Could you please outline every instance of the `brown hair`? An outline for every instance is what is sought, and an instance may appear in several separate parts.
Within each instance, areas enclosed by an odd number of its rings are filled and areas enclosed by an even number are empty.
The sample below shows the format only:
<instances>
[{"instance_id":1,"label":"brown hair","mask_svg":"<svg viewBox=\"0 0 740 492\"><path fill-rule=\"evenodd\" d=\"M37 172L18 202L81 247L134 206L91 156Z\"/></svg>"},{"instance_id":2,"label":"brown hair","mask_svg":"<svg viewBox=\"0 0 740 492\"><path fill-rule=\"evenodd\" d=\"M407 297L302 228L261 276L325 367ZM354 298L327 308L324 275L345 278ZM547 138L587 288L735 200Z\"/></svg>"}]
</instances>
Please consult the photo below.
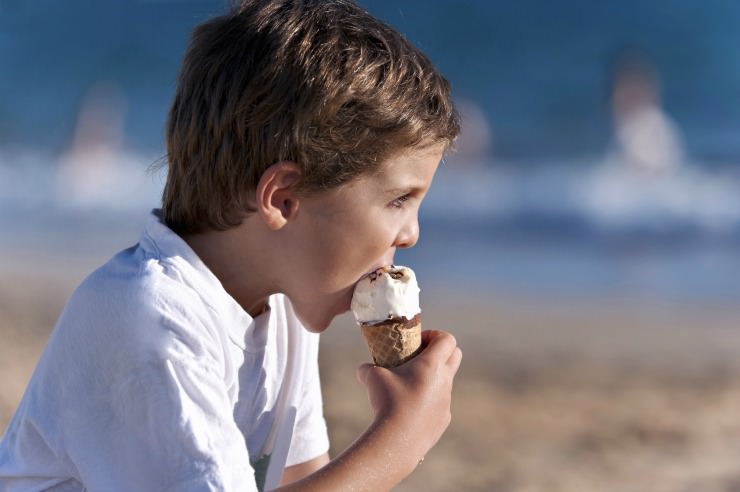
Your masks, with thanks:
<instances>
[{"instance_id":1,"label":"brown hair","mask_svg":"<svg viewBox=\"0 0 740 492\"><path fill-rule=\"evenodd\" d=\"M436 70L427 57L396 31L347 0L245 0L230 13L203 23L194 30L183 64L166 131L169 170L163 197L163 214L168 225L178 232L200 232L207 229L223 230L238 225L251 210L250 200L264 171L272 164L286 160L298 163L303 171L299 189L308 193L334 187L377 168L380 164L402 149L440 142L450 145L459 132L459 118L450 97L450 85Z\"/></svg>"}]
</instances>

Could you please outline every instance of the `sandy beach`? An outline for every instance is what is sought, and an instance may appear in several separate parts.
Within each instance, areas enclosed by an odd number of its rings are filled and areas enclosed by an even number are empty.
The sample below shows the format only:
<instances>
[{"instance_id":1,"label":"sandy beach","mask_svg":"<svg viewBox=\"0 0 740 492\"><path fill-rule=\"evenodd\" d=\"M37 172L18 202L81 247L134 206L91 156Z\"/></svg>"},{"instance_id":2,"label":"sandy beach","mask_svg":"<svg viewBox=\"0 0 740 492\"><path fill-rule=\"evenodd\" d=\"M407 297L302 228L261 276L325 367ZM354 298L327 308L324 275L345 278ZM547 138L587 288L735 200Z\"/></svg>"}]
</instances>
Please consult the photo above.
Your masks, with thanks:
<instances>
[{"instance_id":1,"label":"sandy beach","mask_svg":"<svg viewBox=\"0 0 740 492\"><path fill-rule=\"evenodd\" d=\"M465 355L455 386L452 425L415 473L398 487L398 491L657 491L740 491L740 466L736 458L740 445L740 368L737 355L740 350L740 306L655 302L633 299L544 299L509 297L504 293L431 290L423 291L425 327L454 331ZM63 304L89 265L71 265L56 269L30 268L5 257L0 269L0 428L4 429L22 393L37 358ZM327 415L334 453L343 448L368 424L370 416L366 395L355 377L355 368L369 357L350 316L342 316L323 337L321 358Z\"/></svg>"}]
</instances>

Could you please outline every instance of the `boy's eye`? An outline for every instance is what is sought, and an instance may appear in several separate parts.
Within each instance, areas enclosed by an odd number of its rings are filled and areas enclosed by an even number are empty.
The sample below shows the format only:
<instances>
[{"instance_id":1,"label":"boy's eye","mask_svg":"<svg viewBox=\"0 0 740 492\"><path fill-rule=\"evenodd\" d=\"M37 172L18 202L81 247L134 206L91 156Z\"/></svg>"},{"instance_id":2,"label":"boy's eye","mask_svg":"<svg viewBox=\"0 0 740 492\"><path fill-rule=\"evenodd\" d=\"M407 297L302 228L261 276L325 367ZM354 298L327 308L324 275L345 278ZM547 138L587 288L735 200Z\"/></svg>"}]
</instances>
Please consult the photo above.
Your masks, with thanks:
<instances>
[{"instance_id":1,"label":"boy's eye","mask_svg":"<svg viewBox=\"0 0 740 492\"><path fill-rule=\"evenodd\" d=\"M391 202L391 206L395 207L396 208L402 208L404 203L404 202L408 201L411 197L411 195L407 193L395 199Z\"/></svg>"}]
</instances>

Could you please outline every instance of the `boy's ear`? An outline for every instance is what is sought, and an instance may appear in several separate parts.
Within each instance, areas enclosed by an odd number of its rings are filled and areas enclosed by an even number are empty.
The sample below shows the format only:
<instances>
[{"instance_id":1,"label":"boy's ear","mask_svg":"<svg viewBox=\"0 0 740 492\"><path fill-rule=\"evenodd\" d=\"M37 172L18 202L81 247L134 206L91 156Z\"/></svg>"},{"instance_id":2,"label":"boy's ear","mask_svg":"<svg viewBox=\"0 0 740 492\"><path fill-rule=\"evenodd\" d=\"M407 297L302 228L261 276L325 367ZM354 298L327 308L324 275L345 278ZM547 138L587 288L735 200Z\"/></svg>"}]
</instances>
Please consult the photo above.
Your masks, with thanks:
<instances>
[{"instance_id":1,"label":"boy's ear","mask_svg":"<svg viewBox=\"0 0 740 492\"><path fill-rule=\"evenodd\" d=\"M301 177L301 169L296 163L289 161L282 161L272 165L264 172L257 185L256 198L257 211L267 225L274 230L280 229L287 221L295 215L299 202L296 192L295 185Z\"/></svg>"}]
</instances>

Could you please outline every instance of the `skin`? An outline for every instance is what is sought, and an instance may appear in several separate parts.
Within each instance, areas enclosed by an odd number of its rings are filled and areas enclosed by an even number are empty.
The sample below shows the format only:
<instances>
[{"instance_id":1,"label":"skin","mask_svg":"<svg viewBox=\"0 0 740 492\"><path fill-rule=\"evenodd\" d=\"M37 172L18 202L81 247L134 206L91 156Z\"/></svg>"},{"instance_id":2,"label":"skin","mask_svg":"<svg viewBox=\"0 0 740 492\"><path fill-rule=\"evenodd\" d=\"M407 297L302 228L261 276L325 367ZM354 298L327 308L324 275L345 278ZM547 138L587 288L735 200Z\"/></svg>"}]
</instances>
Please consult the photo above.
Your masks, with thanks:
<instances>
[{"instance_id":1,"label":"skin","mask_svg":"<svg viewBox=\"0 0 740 492\"><path fill-rule=\"evenodd\" d=\"M444 146L435 144L402 152L381 165L379 171L358 178L337 188L312 194L301 193L296 186L301 176L300 166L291 162L276 163L263 174L255 194L256 213L249 215L240 226L226 231L213 231L184 238L242 307L252 315L260 314L271 294L283 293L290 299L299 318L310 331L323 332L335 316L349 310L354 284L366 273L392 262L396 249L412 247L419 238L418 210L431 184L444 150ZM364 364L358 368L358 380L365 385L375 417L365 432L348 448L332 460L326 455L286 469L280 490L322 491L347 490L389 490L409 474L440 437L449 424L452 383L463 356L453 336L443 331L425 331L423 335L423 352L407 363L391 370Z\"/></svg>"}]
</instances>

